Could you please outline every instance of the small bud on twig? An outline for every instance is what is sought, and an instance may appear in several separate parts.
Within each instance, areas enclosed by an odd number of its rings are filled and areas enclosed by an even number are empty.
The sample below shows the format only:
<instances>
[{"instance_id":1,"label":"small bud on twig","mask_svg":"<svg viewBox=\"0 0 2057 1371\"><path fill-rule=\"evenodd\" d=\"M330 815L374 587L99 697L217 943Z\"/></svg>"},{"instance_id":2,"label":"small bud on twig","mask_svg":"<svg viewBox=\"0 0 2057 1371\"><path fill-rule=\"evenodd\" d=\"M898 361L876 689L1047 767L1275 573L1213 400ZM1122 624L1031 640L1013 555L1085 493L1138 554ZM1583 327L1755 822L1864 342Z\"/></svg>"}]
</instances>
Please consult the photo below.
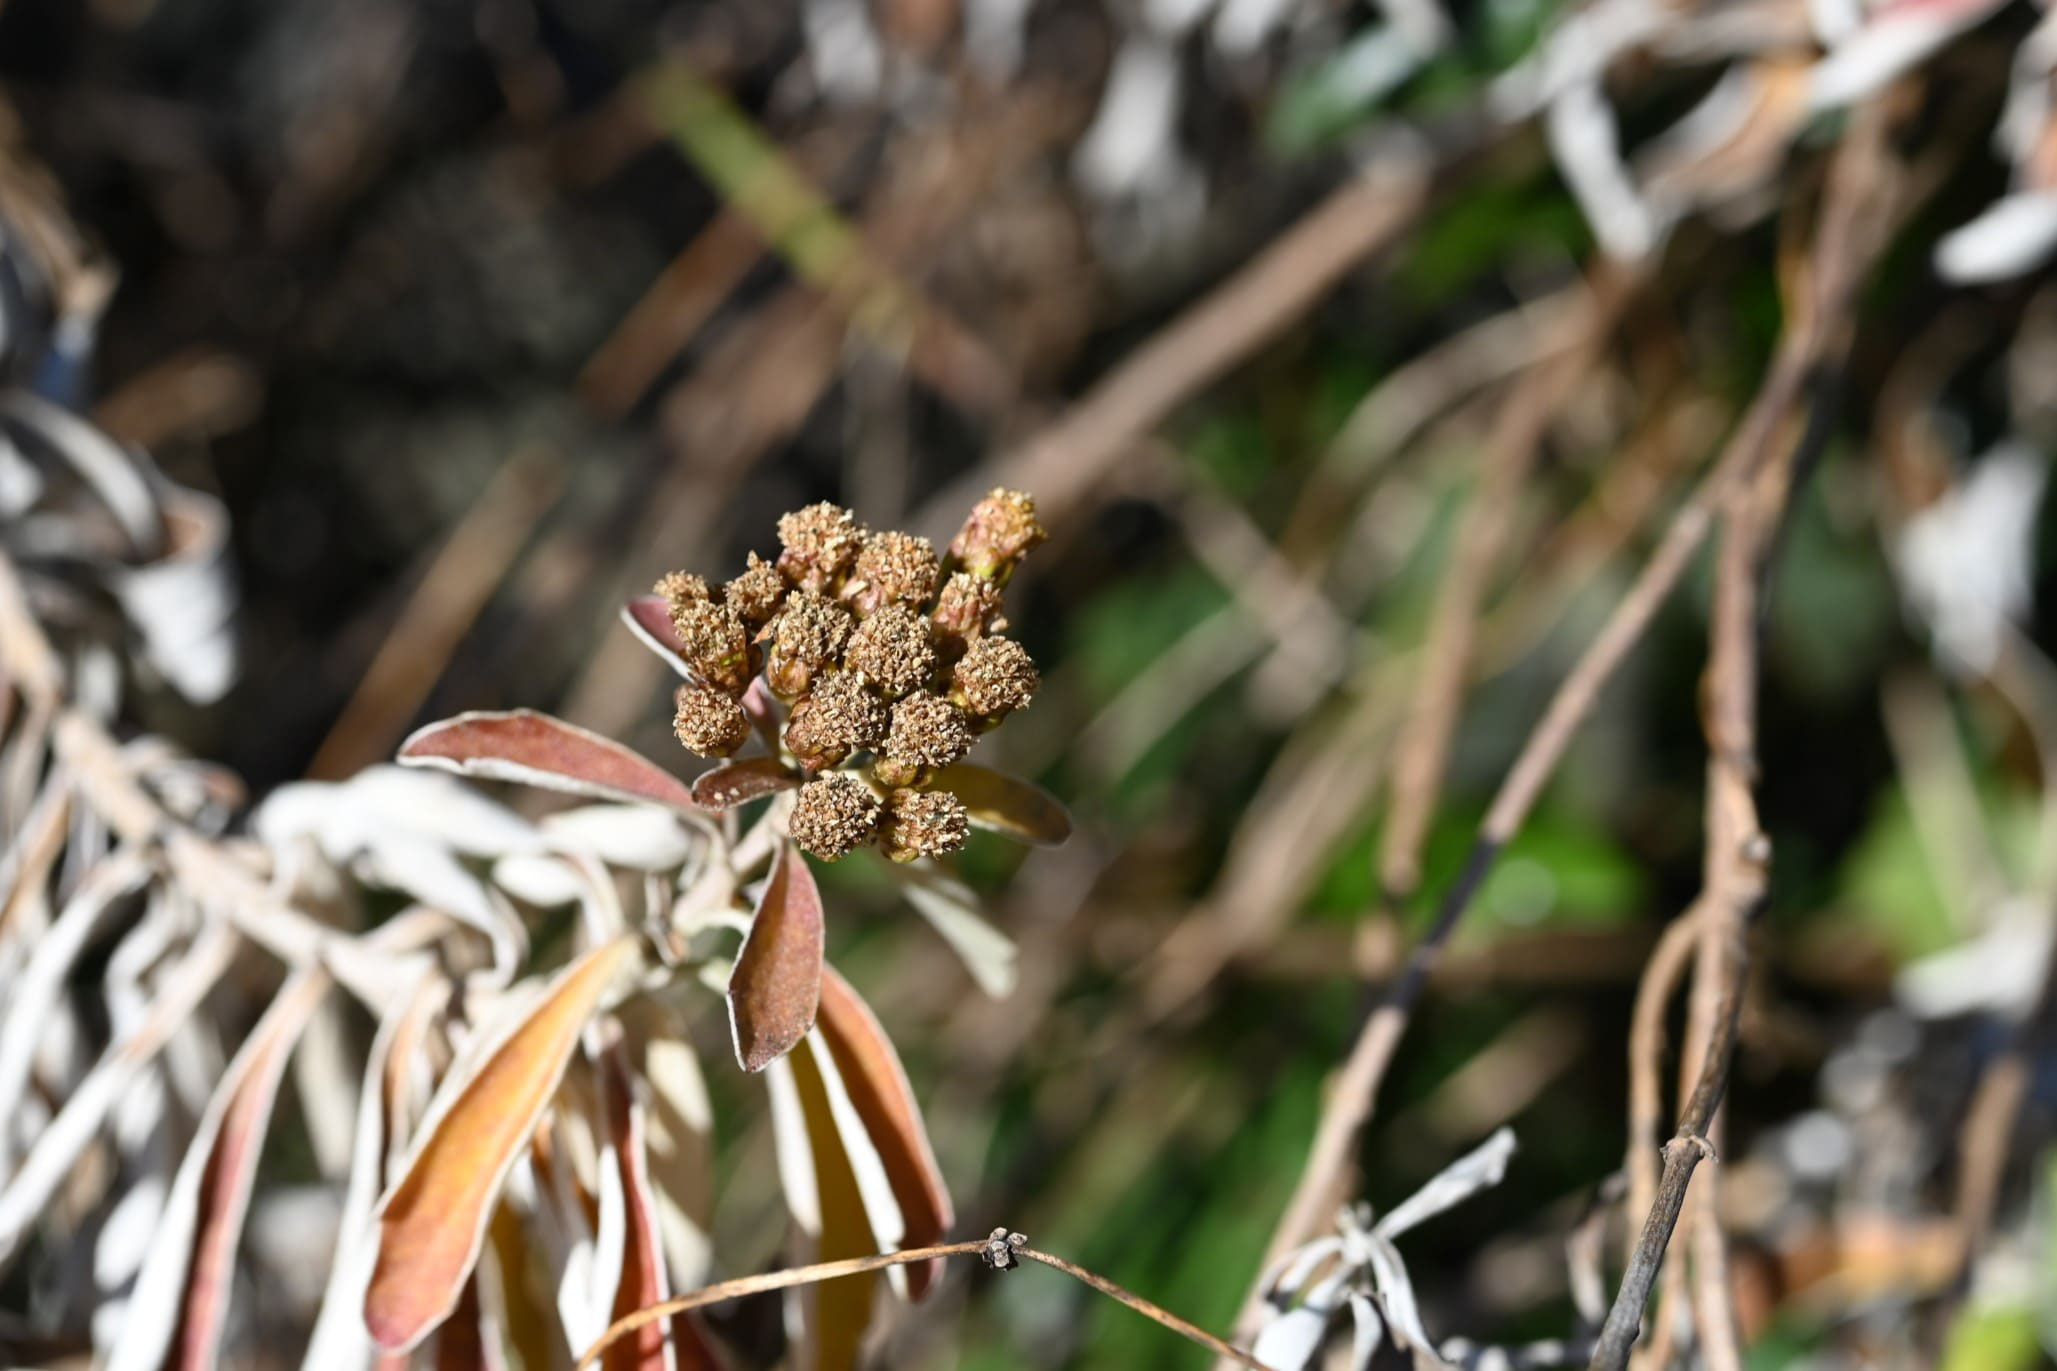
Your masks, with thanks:
<instances>
[{"instance_id":1,"label":"small bud on twig","mask_svg":"<svg viewBox=\"0 0 2057 1371\"><path fill-rule=\"evenodd\" d=\"M903 788L893 791L886 803L881 832L881 845L887 856L895 862L909 862L918 858L940 856L960 849L968 838L969 826L967 808L954 794L945 790L925 791Z\"/></svg>"},{"instance_id":2,"label":"small bud on twig","mask_svg":"<svg viewBox=\"0 0 2057 1371\"><path fill-rule=\"evenodd\" d=\"M687 682L680 686L675 695L674 731L680 742L689 750L702 757L725 757L737 750L749 736L749 719L735 698L711 687Z\"/></svg>"}]
</instances>

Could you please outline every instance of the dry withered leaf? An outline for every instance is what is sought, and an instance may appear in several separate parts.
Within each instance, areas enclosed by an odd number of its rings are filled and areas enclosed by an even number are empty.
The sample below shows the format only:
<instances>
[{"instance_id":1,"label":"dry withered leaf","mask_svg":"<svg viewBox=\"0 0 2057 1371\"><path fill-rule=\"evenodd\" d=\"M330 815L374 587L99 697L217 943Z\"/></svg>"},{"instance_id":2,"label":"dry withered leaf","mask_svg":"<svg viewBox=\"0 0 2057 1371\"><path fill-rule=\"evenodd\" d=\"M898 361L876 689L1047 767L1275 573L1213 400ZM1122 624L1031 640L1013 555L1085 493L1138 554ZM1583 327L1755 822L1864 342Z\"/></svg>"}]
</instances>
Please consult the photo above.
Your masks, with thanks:
<instances>
[{"instance_id":1,"label":"dry withered leaf","mask_svg":"<svg viewBox=\"0 0 2057 1371\"><path fill-rule=\"evenodd\" d=\"M817 1025L871 1146L877 1151L899 1215L897 1246L916 1247L941 1243L955 1219L952 1202L933 1152L918 1103L892 1041L860 996L833 968L824 968ZM888 1277L897 1294L919 1301L942 1275L943 1262L939 1259L923 1264L889 1268Z\"/></svg>"},{"instance_id":2,"label":"dry withered leaf","mask_svg":"<svg viewBox=\"0 0 2057 1371\"><path fill-rule=\"evenodd\" d=\"M807 1241L797 1255L798 1260L830 1261L869 1255L878 1250L859 1181L837 1124L830 1091L841 1093L832 1059L825 1066L814 1051L797 1051L776 1060L766 1074L780 1175L789 1210ZM800 1318L794 1365L805 1371L855 1371L873 1308L873 1282L855 1278L802 1287L787 1296Z\"/></svg>"},{"instance_id":3,"label":"dry withered leaf","mask_svg":"<svg viewBox=\"0 0 2057 1371\"><path fill-rule=\"evenodd\" d=\"M655 803L686 812L698 812L687 785L669 772L617 742L542 713L523 709L504 712L468 712L420 728L403 743L397 757L403 764L434 767L469 776L516 782L595 798Z\"/></svg>"},{"instance_id":4,"label":"dry withered leaf","mask_svg":"<svg viewBox=\"0 0 2057 1371\"><path fill-rule=\"evenodd\" d=\"M469 1070L454 1071L438 1092L413 1153L377 1210L378 1251L364 1300L364 1318L378 1345L397 1352L415 1346L455 1308L478 1255L489 1217L507 1175L555 1091L583 1029L607 988L635 954L633 941L624 939L597 948L561 972L536 1000L512 1015L513 1023L472 1058Z\"/></svg>"},{"instance_id":5,"label":"dry withered leaf","mask_svg":"<svg viewBox=\"0 0 2057 1371\"><path fill-rule=\"evenodd\" d=\"M1057 846L1068 840L1073 825L1064 806L1046 791L1031 782L972 763L960 762L939 770L926 788L950 790L965 804L971 824L1040 846Z\"/></svg>"},{"instance_id":6,"label":"dry withered leaf","mask_svg":"<svg viewBox=\"0 0 2057 1371\"><path fill-rule=\"evenodd\" d=\"M694 781L691 792L693 800L705 809L719 812L782 791L797 787L802 782L783 763L773 757L752 757L719 765L703 773Z\"/></svg>"},{"instance_id":7,"label":"dry withered leaf","mask_svg":"<svg viewBox=\"0 0 2057 1371\"><path fill-rule=\"evenodd\" d=\"M796 1045L815 1023L822 976L824 940L823 913L818 889L804 856L789 842L782 847L731 976L727 994L733 1040L739 1063L747 1071L756 1073Z\"/></svg>"},{"instance_id":8,"label":"dry withered leaf","mask_svg":"<svg viewBox=\"0 0 2057 1371\"><path fill-rule=\"evenodd\" d=\"M202 1371L215 1365L234 1281L237 1253L256 1177L256 1169L288 1058L330 983L325 972L301 972L288 981L228 1067L175 1180L154 1242L141 1270L120 1338L108 1359L109 1368L176 1368Z\"/></svg>"}]
</instances>

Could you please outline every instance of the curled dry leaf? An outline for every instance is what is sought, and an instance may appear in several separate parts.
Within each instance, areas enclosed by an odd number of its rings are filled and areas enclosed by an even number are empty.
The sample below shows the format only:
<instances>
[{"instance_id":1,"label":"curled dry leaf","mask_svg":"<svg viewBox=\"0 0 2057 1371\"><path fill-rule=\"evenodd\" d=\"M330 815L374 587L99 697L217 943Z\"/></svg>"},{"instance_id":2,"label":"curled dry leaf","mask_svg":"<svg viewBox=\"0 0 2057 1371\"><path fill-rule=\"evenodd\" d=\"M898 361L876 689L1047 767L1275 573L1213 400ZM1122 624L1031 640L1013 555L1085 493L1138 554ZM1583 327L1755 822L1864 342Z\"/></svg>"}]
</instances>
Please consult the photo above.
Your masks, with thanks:
<instances>
[{"instance_id":1,"label":"curled dry leaf","mask_svg":"<svg viewBox=\"0 0 2057 1371\"><path fill-rule=\"evenodd\" d=\"M805 859L793 844L784 843L730 978L727 995L733 1041L739 1062L746 1071L757 1072L792 1049L813 1026L821 991L824 941L823 914L819 891Z\"/></svg>"},{"instance_id":2,"label":"curled dry leaf","mask_svg":"<svg viewBox=\"0 0 2057 1371\"><path fill-rule=\"evenodd\" d=\"M503 712L469 712L420 728L404 742L397 757L403 764L436 767L469 776L510 781L601 799L649 802L690 813L698 810L686 785L672 774L623 745L543 713L526 709Z\"/></svg>"},{"instance_id":3,"label":"curled dry leaf","mask_svg":"<svg viewBox=\"0 0 2057 1371\"><path fill-rule=\"evenodd\" d=\"M934 1155L918 1103L892 1041L861 997L833 968L824 968L818 1022L820 1033L871 1147L877 1152L897 1210L899 1231L889 1239L897 1247L920 1247L941 1243L955 1219L952 1202ZM941 1276L943 1264L940 1259L923 1264L889 1268L888 1277L897 1294L919 1301ZM879 1204L868 1197L866 1206L877 1234Z\"/></svg>"},{"instance_id":4,"label":"curled dry leaf","mask_svg":"<svg viewBox=\"0 0 2057 1371\"><path fill-rule=\"evenodd\" d=\"M778 792L798 787L802 782L780 760L770 757L753 757L716 766L702 774L694 781L691 792L696 803L709 810L723 811Z\"/></svg>"},{"instance_id":5,"label":"curled dry leaf","mask_svg":"<svg viewBox=\"0 0 2057 1371\"><path fill-rule=\"evenodd\" d=\"M233 1282L237 1253L256 1176L256 1167L288 1058L330 984L327 974L309 970L290 979L235 1056L213 1096L182 1164L137 1281L120 1337L107 1364L116 1371L147 1371L158 1366L202 1371L215 1365Z\"/></svg>"},{"instance_id":6,"label":"curled dry leaf","mask_svg":"<svg viewBox=\"0 0 2057 1371\"><path fill-rule=\"evenodd\" d=\"M454 1309L477 1258L486 1226L506 1177L558 1086L581 1033L604 993L633 956L634 944L625 938L598 948L567 968L473 1058L470 1070L456 1069L438 1093L413 1154L377 1209L377 1255L364 1300L364 1318L377 1344L395 1352L413 1347Z\"/></svg>"},{"instance_id":7,"label":"curled dry leaf","mask_svg":"<svg viewBox=\"0 0 2057 1371\"><path fill-rule=\"evenodd\" d=\"M1068 839L1073 828L1066 809L1046 791L1031 782L972 763L959 763L938 770L929 788L950 790L962 801L973 824L1025 842L1043 846L1058 846Z\"/></svg>"}]
</instances>

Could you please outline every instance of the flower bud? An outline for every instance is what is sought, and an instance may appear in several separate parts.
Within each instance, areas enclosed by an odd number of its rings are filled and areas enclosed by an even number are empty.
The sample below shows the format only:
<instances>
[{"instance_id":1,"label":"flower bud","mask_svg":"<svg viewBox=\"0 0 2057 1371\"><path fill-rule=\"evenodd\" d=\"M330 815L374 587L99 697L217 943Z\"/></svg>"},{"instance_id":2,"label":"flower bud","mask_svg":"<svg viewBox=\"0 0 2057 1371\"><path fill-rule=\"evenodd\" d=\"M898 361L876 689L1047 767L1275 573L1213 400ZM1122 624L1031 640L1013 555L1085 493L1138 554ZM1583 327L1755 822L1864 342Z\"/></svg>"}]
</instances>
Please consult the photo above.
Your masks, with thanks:
<instances>
[{"instance_id":1,"label":"flower bud","mask_svg":"<svg viewBox=\"0 0 2057 1371\"><path fill-rule=\"evenodd\" d=\"M950 698L982 725L989 727L1006 715L1028 705L1039 685L1039 673L1027 650L1014 640L998 636L986 636L973 642L953 670Z\"/></svg>"},{"instance_id":2,"label":"flower bud","mask_svg":"<svg viewBox=\"0 0 2057 1371\"><path fill-rule=\"evenodd\" d=\"M878 747L887 732L889 717L887 709L852 673L830 672L817 682L812 691L793 706L783 737L799 764L811 771L836 766L855 749Z\"/></svg>"},{"instance_id":3,"label":"flower bud","mask_svg":"<svg viewBox=\"0 0 2057 1371\"><path fill-rule=\"evenodd\" d=\"M969 720L953 703L933 694L919 693L907 696L895 706L883 753L874 765L874 773L885 785L909 786L939 767L947 766L965 757L975 740Z\"/></svg>"},{"instance_id":4,"label":"flower bud","mask_svg":"<svg viewBox=\"0 0 2057 1371\"><path fill-rule=\"evenodd\" d=\"M755 669L744 623L728 607L704 600L675 605L672 618L687 665L702 682L736 697L741 695Z\"/></svg>"},{"instance_id":5,"label":"flower bud","mask_svg":"<svg viewBox=\"0 0 2057 1371\"><path fill-rule=\"evenodd\" d=\"M950 555L970 575L1004 585L1017 562L1047 536L1036 520L1033 498L1025 493L997 488L976 504L950 546Z\"/></svg>"},{"instance_id":6,"label":"flower bud","mask_svg":"<svg viewBox=\"0 0 2057 1371\"><path fill-rule=\"evenodd\" d=\"M688 605L709 601L712 597L708 584L701 576L681 571L675 571L665 575L653 586L653 592L667 600L671 613L675 616Z\"/></svg>"},{"instance_id":7,"label":"flower bud","mask_svg":"<svg viewBox=\"0 0 2057 1371\"><path fill-rule=\"evenodd\" d=\"M794 841L807 853L826 861L837 860L873 839L882 807L876 796L862 782L845 773L834 773L800 787L787 826Z\"/></svg>"},{"instance_id":8,"label":"flower bud","mask_svg":"<svg viewBox=\"0 0 2057 1371\"><path fill-rule=\"evenodd\" d=\"M926 684L935 668L936 658L928 621L906 605L887 605L862 622L849 637L844 664L889 699L896 699Z\"/></svg>"},{"instance_id":9,"label":"flower bud","mask_svg":"<svg viewBox=\"0 0 2057 1371\"><path fill-rule=\"evenodd\" d=\"M940 856L961 848L968 837L969 823L966 808L957 796L946 790L922 791L903 787L892 792L885 806L879 834L879 844L892 861L904 863L923 857Z\"/></svg>"},{"instance_id":10,"label":"flower bud","mask_svg":"<svg viewBox=\"0 0 2057 1371\"><path fill-rule=\"evenodd\" d=\"M780 518L777 531L783 548L776 569L792 585L818 593L828 592L852 566L863 540L863 531L849 510L824 501L787 514Z\"/></svg>"},{"instance_id":11,"label":"flower bud","mask_svg":"<svg viewBox=\"0 0 2057 1371\"><path fill-rule=\"evenodd\" d=\"M721 757L731 755L748 738L750 727L748 717L734 698L714 688L694 683L680 685L675 695L674 731L680 742L690 751L702 757Z\"/></svg>"},{"instance_id":12,"label":"flower bud","mask_svg":"<svg viewBox=\"0 0 2057 1371\"><path fill-rule=\"evenodd\" d=\"M981 579L964 572L952 573L944 584L931 617L938 648L946 660L953 660L964 653L970 643L1000 625L1001 590L994 582Z\"/></svg>"},{"instance_id":13,"label":"flower bud","mask_svg":"<svg viewBox=\"0 0 2057 1371\"><path fill-rule=\"evenodd\" d=\"M929 540L897 531L886 531L870 534L856 558L850 580L846 583L844 597L860 618L871 615L885 605L925 606L935 595L941 567Z\"/></svg>"},{"instance_id":14,"label":"flower bud","mask_svg":"<svg viewBox=\"0 0 2057 1371\"><path fill-rule=\"evenodd\" d=\"M771 628L772 642L766 674L771 690L788 700L807 692L817 676L838 663L850 634L853 620L845 608L824 596L808 591L790 593Z\"/></svg>"},{"instance_id":15,"label":"flower bud","mask_svg":"<svg viewBox=\"0 0 2057 1371\"><path fill-rule=\"evenodd\" d=\"M760 629L775 617L787 593L787 585L774 567L753 553L749 554L747 569L727 583L724 589L724 601L752 631Z\"/></svg>"}]
</instances>

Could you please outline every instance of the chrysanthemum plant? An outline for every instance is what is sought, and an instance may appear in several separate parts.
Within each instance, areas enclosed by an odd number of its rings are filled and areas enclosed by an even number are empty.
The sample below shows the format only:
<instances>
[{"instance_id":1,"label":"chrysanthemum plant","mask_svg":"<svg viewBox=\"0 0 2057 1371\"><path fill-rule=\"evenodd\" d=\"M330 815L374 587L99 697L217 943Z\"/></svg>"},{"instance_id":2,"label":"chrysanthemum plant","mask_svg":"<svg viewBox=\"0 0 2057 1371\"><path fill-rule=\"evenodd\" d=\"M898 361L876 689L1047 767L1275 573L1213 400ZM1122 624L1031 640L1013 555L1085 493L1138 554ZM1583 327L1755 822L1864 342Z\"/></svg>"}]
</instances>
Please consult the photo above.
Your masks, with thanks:
<instances>
[{"instance_id":1,"label":"chrysanthemum plant","mask_svg":"<svg viewBox=\"0 0 2057 1371\"><path fill-rule=\"evenodd\" d=\"M708 1107L682 1028L708 988L724 994L737 1065L766 1079L783 1188L807 1261L937 1244L953 1224L952 1204L896 1049L855 989L824 962L824 905L808 860L841 861L866 848L890 863L912 901L953 944L987 991L1003 991L1011 972L1006 942L966 907L967 892L934 864L979 825L1039 844L1061 842L1069 829L1062 807L1036 787L966 760L980 737L1029 703L1038 683L1032 659L1005 631L1002 595L1015 566L1043 537L1028 496L998 490L979 502L942 557L921 537L863 528L847 510L818 503L779 520L780 553L721 584L678 571L624 609L625 622L679 674L674 731L689 751L719 761L692 782L614 742L537 712L469 713L421 729L402 746L400 762L660 810L689 841L654 858L626 832L625 808L586 858L510 853L493 866L494 886L529 905L578 904L576 946L567 963L494 990L470 1032L450 1014L461 998L446 989L388 1017L366 1089L380 1089L386 1126L407 1141L340 1282L362 1281L361 1319L380 1350L404 1353L432 1336L545 1341L543 1366L589 1343L609 1321L707 1278L706 1178L686 1155ZM853 1366L873 1303L869 1280L793 1292L801 1365ZM706 1331L684 1316L611 1344L609 1366L719 1366ZM446 1040L454 1056L408 1130L425 1036ZM886 1281L898 1297L920 1299L939 1274L931 1263L891 1267Z\"/></svg>"}]
</instances>

